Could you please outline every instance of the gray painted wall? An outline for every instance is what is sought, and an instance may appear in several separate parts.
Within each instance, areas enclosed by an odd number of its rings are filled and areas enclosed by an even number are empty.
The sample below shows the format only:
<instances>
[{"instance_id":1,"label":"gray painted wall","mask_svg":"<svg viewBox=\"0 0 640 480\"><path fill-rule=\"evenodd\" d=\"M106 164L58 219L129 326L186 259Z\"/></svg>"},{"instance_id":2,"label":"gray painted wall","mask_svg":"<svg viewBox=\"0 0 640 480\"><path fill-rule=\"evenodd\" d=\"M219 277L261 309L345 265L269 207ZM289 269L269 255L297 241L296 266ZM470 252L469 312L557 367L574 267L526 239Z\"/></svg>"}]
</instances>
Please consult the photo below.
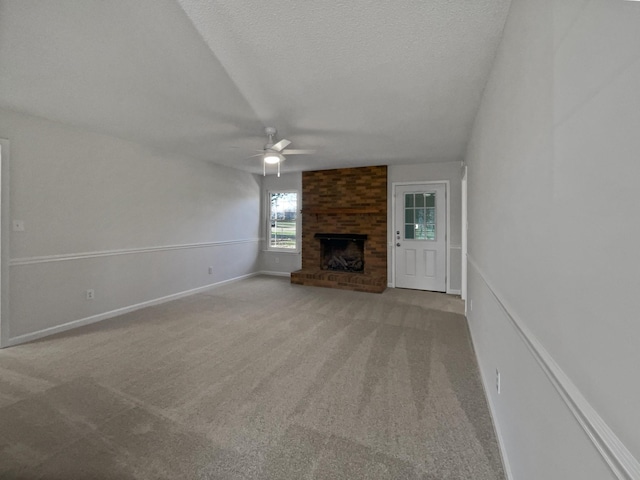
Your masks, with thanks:
<instances>
[{"instance_id":1,"label":"gray painted wall","mask_svg":"<svg viewBox=\"0 0 640 480\"><path fill-rule=\"evenodd\" d=\"M266 273L279 274L287 274L297 270L301 269L301 251L291 252L273 252L267 250L267 238L268 234L267 225L267 220L269 212L268 195L268 191L279 191L296 190L301 195L302 189L302 176L300 172L294 173L283 174L279 177L276 175L269 175L261 177L262 185L262 204L260 228L262 241L262 248L260 256L260 260L261 270ZM299 197L299 209L301 209L301 196ZM299 224L301 227L301 220Z\"/></svg>"},{"instance_id":2,"label":"gray painted wall","mask_svg":"<svg viewBox=\"0 0 640 480\"><path fill-rule=\"evenodd\" d=\"M393 193L392 184L396 182L439 181L450 181L449 197L450 205L450 232L451 236L449 240L450 272L451 276L450 283L451 290L457 292L461 290L461 171L461 162L443 162L439 163L432 163L401 165L388 165L388 193L389 197L388 216L388 226L389 244L388 248L389 282L392 282L392 256L394 242L392 216L392 197Z\"/></svg>"},{"instance_id":3,"label":"gray painted wall","mask_svg":"<svg viewBox=\"0 0 640 480\"><path fill-rule=\"evenodd\" d=\"M25 221L25 232L10 232L10 321L4 342L76 321L89 321L124 308L253 273L258 267L259 242L260 181L256 176L206 162L167 156L115 138L83 131L47 120L3 110L0 114L0 137L9 139L11 150L10 210L12 218ZM86 289L95 289L95 300L85 300Z\"/></svg>"},{"instance_id":4,"label":"gray painted wall","mask_svg":"<svg viewBox=\"0 0 640 480\"><path fill-rule=\"evenodd\" d=\"M513 0L505 32L473 131L467 157L469 180L469 322L485 385L512 478L613 479L614 475L570 410L572 400L591 426L603 419L603 428L623 441L614 451L628 450L636 459L640 458L640 417L636 411L640 400L640 382L636 381L640 354L637 344L640 331L634 299L640 287L640 251L636 245L640 230L637 209L640 139L640 61L640 3L605 0L569 2L562 0ZM559 389L569 389L571 401L566 402L546 372L557 375ZM501 371L502 393L498 395L495 386L496 368Z\"/></svg>"}]
</instances>

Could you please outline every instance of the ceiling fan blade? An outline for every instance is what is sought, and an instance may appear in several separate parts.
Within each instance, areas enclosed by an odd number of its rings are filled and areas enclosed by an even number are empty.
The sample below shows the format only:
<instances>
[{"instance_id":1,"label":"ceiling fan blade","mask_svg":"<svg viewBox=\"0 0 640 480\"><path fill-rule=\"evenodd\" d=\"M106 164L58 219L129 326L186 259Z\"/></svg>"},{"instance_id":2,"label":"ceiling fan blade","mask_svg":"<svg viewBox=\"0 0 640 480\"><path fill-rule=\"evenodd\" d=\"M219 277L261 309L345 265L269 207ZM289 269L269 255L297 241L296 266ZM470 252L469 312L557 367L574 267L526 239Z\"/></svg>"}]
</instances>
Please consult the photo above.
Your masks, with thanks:
<instances>
[{"instance_id":1,"label":"ceiling fan blade","mask_svg":"<svg viewBox=\"0 0 640 480\"><path fill-rule=\"evenodd\" d=\"M289 145L291 144L291 141L284 139L282 139L269 148L271 149L280 152L284 149Z\"/></svg>"},{"instance_id":2,"label":"ceiling fan blade","mask_svg":"<svg viewBox=\"0 0 640 480\"><path fill-rule=\"evenodd\" d=\"M264 152L261 153L253 155L252 155L248 158L259 157L264 155Z\"/></svg>"},{"instance_id":3,"label":"ceiling fan blade","mask_svg":"<svg viewBox=\"0 0 640 480\"><path fill-rule=\"evenodd\" d=\"M280 152L286 155L293 155L308 154L312 154L316 153L316 150L310 149L290 149Z\"/></svg>"}]
</instances>

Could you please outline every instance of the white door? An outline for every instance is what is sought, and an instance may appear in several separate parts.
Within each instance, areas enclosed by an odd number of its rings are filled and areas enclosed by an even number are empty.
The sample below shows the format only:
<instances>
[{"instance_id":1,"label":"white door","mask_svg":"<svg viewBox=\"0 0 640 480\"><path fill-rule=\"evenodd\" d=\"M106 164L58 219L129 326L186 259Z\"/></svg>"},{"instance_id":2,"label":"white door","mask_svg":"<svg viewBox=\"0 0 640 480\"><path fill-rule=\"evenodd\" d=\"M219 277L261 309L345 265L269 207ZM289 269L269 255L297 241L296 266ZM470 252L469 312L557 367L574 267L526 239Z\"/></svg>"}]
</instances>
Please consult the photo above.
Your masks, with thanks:
<instances>
[{"instance_id":1,"label":"white door","mask_svg":"<svg viewBox=\"0 0 640 480\"><path fill-rule=\"evenodd\" d=\"M436 184L404 185L396 185L395 198L396 203L394 232L395 258L395 287L446 292L446 183Z\"/></svg>"}]
</instances>

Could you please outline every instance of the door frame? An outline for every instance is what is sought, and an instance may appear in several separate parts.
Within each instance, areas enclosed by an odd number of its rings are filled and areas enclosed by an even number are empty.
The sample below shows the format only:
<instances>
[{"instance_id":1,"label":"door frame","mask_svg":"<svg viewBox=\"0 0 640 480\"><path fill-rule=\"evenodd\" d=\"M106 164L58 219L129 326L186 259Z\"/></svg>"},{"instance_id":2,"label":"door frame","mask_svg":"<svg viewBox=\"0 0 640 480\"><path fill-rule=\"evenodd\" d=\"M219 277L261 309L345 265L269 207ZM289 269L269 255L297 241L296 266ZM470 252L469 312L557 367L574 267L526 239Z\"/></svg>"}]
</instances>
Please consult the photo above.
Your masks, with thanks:
<instances>
[{"instance_id":1,"label":"door frame","mask_svg":"<svg viewBox=\"0 0 640 480\"><path fill-rule=\"evenodd\" d=\"M466 164L463 168L463 173L461 183L461 296L462 300L465 300L465 312L466 314L467 284L467 267L468 231L468 212L467 208L468 182L467 176L468 170Z\"/></svg>"},{"instance_id":2,"label":"door frame","mask_svg":"<svg viewBox=\"0 0 640 480\"><path fill-rule=\"evenodd\" d=\"M9 201L9 173L10 151L10 142L6 139L0 138L0 349L9 345L9 251L10 240Z\"/></svg>"},{"instance_id":3,"label":"door frame","mask_svg":"<svg viewBox=\"0 0 640 480\"><path fill-rule=\"evenodd\" d=\"M428 181L392 182L391 211L390 245L392 249L391 264L391 287L396 289L396 258L395 237L396 213L396 199L397 187L402 186L440 184L445 184L445 203L446 227L445 250L446 271L445 276L446 293L451 294L450 279L450 256L449 252L450 248L450 180L430 180Z\"/></svg>"}]
</instances>

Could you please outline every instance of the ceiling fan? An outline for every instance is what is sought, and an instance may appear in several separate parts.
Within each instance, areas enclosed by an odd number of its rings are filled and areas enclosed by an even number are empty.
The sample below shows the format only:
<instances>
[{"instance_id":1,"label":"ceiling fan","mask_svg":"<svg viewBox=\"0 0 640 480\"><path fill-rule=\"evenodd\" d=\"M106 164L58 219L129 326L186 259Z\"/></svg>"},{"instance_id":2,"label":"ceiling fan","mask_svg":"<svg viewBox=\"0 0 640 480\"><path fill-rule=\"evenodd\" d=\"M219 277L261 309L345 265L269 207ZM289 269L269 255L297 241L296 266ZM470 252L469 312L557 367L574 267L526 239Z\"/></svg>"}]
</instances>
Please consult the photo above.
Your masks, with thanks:
<instances>
[{"instance_id":1,"label":"ceiling fan","mask_svg":"<svg viewBox=\"0 0 640 480\"><path fill-rule=\"evenodd\" d=\"M275 137L277 133L277 129L274 127L266 127L264 131L268 138L268 142L260 152L262 152L252 157L263 157L263 175L266 175L266 168L267 164L272 165L277 165L277 175L280 176L280 164L286 159L286 155L309 154L315 153L315 150L302 150L286 149L292 142L286 139L282 139L274 143Z\"/></svg>"}]
</instances>

